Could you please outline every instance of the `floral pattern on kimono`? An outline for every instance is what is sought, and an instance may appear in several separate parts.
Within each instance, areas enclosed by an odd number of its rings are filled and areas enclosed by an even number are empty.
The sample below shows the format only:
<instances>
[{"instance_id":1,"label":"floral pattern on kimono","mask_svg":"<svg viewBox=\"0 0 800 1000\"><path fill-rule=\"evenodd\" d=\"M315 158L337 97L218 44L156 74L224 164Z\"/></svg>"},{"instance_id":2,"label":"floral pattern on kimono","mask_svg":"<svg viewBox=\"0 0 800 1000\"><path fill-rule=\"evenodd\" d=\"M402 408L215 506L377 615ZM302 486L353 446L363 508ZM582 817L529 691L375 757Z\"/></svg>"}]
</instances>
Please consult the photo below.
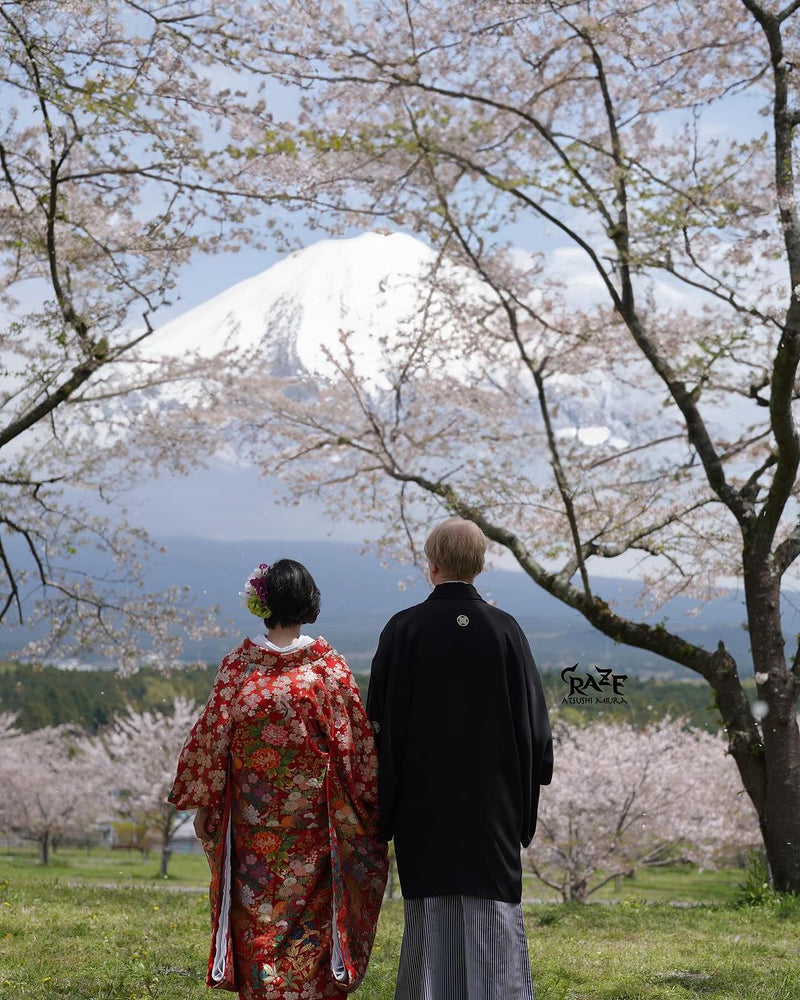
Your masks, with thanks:
<instances>
[{"instance_id":1,"label":"floral pattern on kimono","mask_svg":"<svg viewBox=\"0 0 800 1000\"><path fill-rule=\"evenodd\" d=\"M208 806L212 825L222 830L227 768L231 767L230 816L232 836L231 920L236 987L242 1000L330 1000L356 988L365 972L373 941L387 873L387 846L378 839L377 794L377 759L372 732L349 666L322 638L289 653L266 650L247 638L222 661L208 703L192 729L180 756L170 800L180 809ZM213 915L220 885L217 844L208 844ZM331 955L338 944L342 983L334 977Z\"/></svg>"}]
</instances>

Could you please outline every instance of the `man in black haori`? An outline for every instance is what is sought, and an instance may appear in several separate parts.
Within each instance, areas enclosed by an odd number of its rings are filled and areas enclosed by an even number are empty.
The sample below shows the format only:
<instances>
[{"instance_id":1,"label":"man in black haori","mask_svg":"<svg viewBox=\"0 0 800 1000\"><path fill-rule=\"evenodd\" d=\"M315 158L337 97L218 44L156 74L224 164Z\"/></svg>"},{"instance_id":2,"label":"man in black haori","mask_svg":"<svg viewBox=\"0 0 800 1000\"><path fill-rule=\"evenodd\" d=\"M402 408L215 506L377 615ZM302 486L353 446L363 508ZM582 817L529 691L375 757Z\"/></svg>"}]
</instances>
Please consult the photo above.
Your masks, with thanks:
<instances>
[{"instance_id":1,"label":"man in black haori","mask_svg":"<svg viewBox=\"0 0 800 1000\"><path fill-rule=\"evenodd\" d=\"M527 640L515 618L483 601L472 582L484 565L486 538L475 523L452 517L435 527L424 545L434 590L425 602L394 615L383 630L373 663L366 710L375 730L379 756L379 806L382 837L394 840L405 911L405 926L395 1000L532 1000L534 995L521 908L521 847L530 844L535 830L540 786L551 781L553 760L550 728L540 680Z\"/></svg>"}]
</instances>

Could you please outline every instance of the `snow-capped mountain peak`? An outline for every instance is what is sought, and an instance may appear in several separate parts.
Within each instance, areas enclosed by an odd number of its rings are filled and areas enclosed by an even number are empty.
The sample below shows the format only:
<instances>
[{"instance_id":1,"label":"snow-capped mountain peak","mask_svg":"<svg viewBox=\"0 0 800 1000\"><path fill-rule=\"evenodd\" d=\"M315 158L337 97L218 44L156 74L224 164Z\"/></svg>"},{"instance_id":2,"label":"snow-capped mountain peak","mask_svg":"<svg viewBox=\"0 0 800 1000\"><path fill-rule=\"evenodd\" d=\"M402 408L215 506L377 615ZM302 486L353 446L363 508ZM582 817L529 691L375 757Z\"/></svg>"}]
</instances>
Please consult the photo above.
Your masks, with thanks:
<instances>
[{"instance_id":1,"label":"snow-capped mountain peak","mask_svg":"<svg viewBox=\"0 0 800 1000\"><path fill-rule=\"evenodd\" d=\"M177 356L194 350L209 358L227 347L249 352L255 349L276 376L303 372L333 376L335 367L331 359L341 355L340 332L350 332L350 345L363 376L374 378L379 366L380 345L414 309L419 278L431 262L433 253L424 243L408 235L369 232L350 239L327 239L292 253L262 273L242 281L164 325L151 337L147 350L149 357L160 355Z\"/></svg>"}]
</instances>

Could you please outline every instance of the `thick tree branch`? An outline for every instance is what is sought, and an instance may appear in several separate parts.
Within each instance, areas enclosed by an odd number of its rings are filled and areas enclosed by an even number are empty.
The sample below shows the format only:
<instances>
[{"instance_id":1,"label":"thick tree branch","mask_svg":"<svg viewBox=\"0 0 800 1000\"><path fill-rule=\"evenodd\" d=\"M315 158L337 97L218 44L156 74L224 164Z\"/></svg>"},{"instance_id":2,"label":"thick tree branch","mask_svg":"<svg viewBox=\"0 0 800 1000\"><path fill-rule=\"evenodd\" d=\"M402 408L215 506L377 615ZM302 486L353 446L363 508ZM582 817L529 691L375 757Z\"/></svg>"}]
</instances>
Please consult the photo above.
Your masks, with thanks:
<instances>
[{"instance_id":1,"label":"thick tree branch","mask_svg":"<svg viewBox=\"0 0 800 1000\"><path fill-rule=\"evenodd\" d=\"M777 15L776 19L779 24L788 18L794 13L800 9L800 0L793 0Z\"/></svg>"},{"instance_id":2,"label":"thick tree branch","mask_svg":"<svg viewBox=\"0 0 800 1000\"><path fill-rule=\"evenodd\" d=\"M800 522L792 530L775 549L774 556L774 560L777 573L782 576L800 555Z\"/></svg>"},{"instance_id":3,"label":"thick tree branch","mask_svg":"<svg viewBox=\"0 0 800 1000\"><path fill-rule=\"evenodd\" d=\"M0 433L0 449L51 414L63 403L99 369L106 363L106 344L102 342L94 346L94 355L84 362L74 367L68 378L53 392L48 394L41 402L31 408L22 416L8 424Z\"/></svg>"},{"instance_id":4,"label":"thick tree branch","mask_svg":"<svg viewBox=\"0 0 800 1000\"><path fill-rule=\"evenodd\" d=\"M771 453L751 474L741 490L742 497L751 502L755 502L762 487L759 481L761 477L768 469L773 467L777 462L777 456Z\"/></svg>"},{"instance_id":5,"label":"thick tree branch","mask_svg":"<svg viewBox=\"0 0 800 1000\"><path fill-rule=\"evenodd\" d=\"M431 180L438 197L440 206L450 231L457 239L461 248L479 275L496 294L504 312L521 360L534 380L548 443L553 472L569 525L576 560L586 596L591 600L591 585L583 554L583 548L573 500L561 459L547 403L544 381L541 370L535 366L527 351L521 335L516 312L505 289L501 288L485 268L456 221L452 217L447 196L439 183L432 163L426 152L426 162ZM421 140L414 116L408 111L417 140Z\"/></svg>"},{"instance_id":6,"label":"thick tree branch","mask_svg":"<svg viewBox=\"0 0 800 1000\"><path fill-rule=\"evenodd\" d=\"M800 356L800 220L797 209L794 174L793 128L789 106L789 72L781 32L781 23L793 12L794 6L790 4L778 18L756 0L741 0L762 29L768 44L774 85L773 122L775 141L775 164L774 169L779 217L789 266L790 296L783 331L774 360L771 379L770 408L771 422L777 445L777 466L767 498L758 518L757 534L751 541L763 555L768 551L795 482L800 461L800 445L792 411L795 383Z\"/></svg>"},{"instance_id":7,"label":"thick tree branch","mask_svg":"<svg viewBox=\"0 0 800 1000\"><path fill-rule=\"evenodd\" d=\"M514 532L489 520L480 508L461 499L452 486L442 480L434 481L420 474L402 472L394 466L384 466L384 473L399 483L413 483L442 502L449 512L475 522L489 538L509 550L527 575L550 594L579 612L602 633L617 641L661 655L701 675L714 689L729 738L729 747L752 788L763 786L763 758L760 752L761 736L751 714L748 698L741 685L735 661L721 641L712 653L659 626L633 621L615 613L607 603L596 595L590 596L543 567Z\"/></svg>"},{"instance_id":8,"label":"thick tree branch","mask_svg":"<svg viewBox=\"0 0 800 1000\"><path fill-rule=\"evenodd\" d=\"M798 642L793 658L791 667L792 689L793 696L795 700L800 692L800 642Z\"/></svg>"},{"instance_id":9,"label":"thick tree branch","mask_svg":"<svg viewBox=\"0 0 800 1000\"><path fill-rule=\"evenodd\" d=\"M573 229L520 188L509 185L483 166L465 158L462 154L440 148L429 152L444 155L467 170L482 177L488 184L509 194L556 226L585 252L596 268L610 296L615 309L623 320L640 350L669 391L685 420L690 441L695 448L702 463L710 486L741 525L753 518L753 509L727 481L722 461L713 443L692 392L676 374L647 332L634 305L632 285L620 293L611 280L596 251ZM623 249L628 244L623 240Z\"/></svg>"}]
</instances>

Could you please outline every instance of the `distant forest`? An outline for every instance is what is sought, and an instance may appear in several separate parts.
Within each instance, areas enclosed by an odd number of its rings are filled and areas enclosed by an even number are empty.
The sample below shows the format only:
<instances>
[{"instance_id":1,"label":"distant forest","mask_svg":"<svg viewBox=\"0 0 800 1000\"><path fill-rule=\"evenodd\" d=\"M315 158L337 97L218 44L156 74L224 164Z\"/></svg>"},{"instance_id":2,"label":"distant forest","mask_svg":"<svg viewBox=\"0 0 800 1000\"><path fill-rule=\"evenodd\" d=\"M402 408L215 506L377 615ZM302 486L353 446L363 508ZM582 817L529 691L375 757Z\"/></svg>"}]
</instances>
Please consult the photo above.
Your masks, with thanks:
<instances>
[{"instance_id":1,"label":"distant forest","mask_svg":"<svg viewBox=\"0 0 800 1000\"><path fill-rule=\"evenodd\" d=\"M17 726L26 732L47 726L72 724L96 733L129 707L135 710L168 711L176 694L190 698L202 705L208 697L216 666L183 668L167 674L147 666L131 676L123 677L112 671L79 671L4 663L0 668L0 710L18 713ZM569 695L569 687L559 674L546 672L543 681L548 705L572 722L589 722L614 719L629 721L638 726L667 716L685 718L689 724L712 731L721 727L709 687L703 681L677 681L629 677L620 685L620 701L607 703L591 701L575 705L564 704ZM364 699L369 679L367 674L355 674Z\"/></svg>"}]
</instances>

